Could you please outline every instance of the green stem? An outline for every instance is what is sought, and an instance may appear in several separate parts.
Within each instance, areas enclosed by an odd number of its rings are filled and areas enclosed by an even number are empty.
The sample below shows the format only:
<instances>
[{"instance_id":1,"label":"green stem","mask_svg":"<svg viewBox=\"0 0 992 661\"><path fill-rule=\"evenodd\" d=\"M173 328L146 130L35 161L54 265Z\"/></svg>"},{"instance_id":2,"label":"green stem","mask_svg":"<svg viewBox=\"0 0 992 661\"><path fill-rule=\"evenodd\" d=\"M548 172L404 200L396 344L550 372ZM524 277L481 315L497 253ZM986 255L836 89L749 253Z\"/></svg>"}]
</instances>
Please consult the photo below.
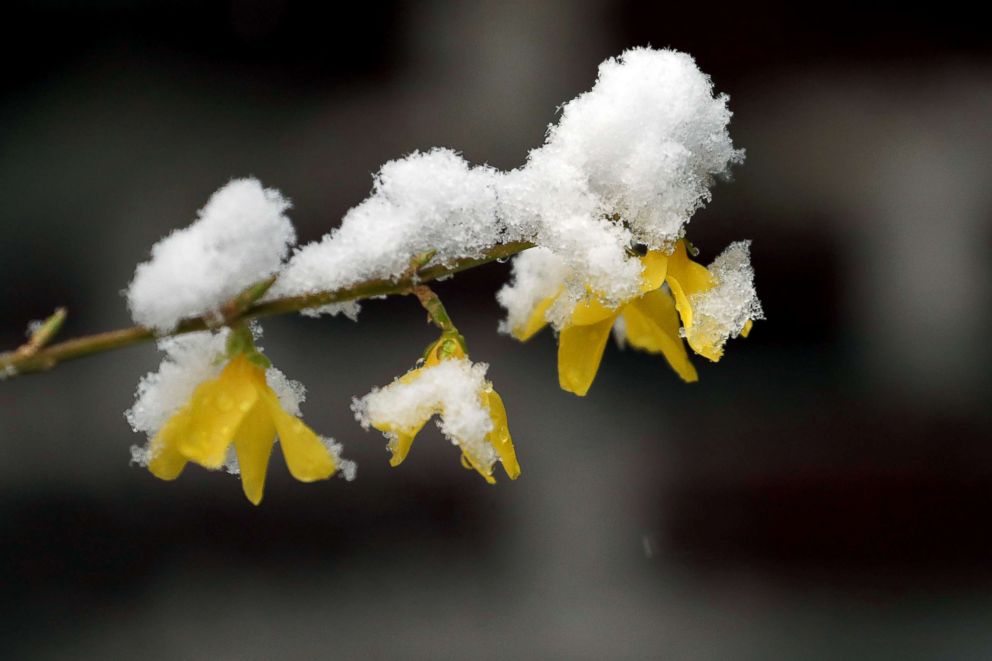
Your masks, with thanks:
<instances>
[{"instance_id":1,"label":"green stem","mask_svg":"<svg viewBox=\"0 0 992 661\"><path fill-rule=\"evenodd\" d=\"M428 312L429 319L441 330L443 334L457 334L458 332L440 299L434 291L426 285L419 284L411 287L411 291L418 299L423 308Z\"/></svg>"},{"instance_id":2,"label":"green stem","mask_svg":"<svg viewBox=\"0 0 992 661\"><path fill-rule=\"evenodd\" d=\"M457 260L449 264L420 268L397 280L380 279L363 282L347 288L304 295L279 298L263 302L255 302L240 309L237 304L227 307L232 313L231 318L225 317L220 325L230 325L254 319L297 312L306 309L375 297L408 293L419 284L452 275L490 262L507 258L532 247L529 242L514 242L496 246L484 252L480 257ZM151 341L160 338L216 328L216 314L183 320L173 332L158 336L150 329L138 326L76 338L42 348L30 354L14 351L0 354L0 379L17 375L45 371L63 362ZM262 287L264 282L245 290L253 293L256 286Z\"/></svg>"}]
</instances>

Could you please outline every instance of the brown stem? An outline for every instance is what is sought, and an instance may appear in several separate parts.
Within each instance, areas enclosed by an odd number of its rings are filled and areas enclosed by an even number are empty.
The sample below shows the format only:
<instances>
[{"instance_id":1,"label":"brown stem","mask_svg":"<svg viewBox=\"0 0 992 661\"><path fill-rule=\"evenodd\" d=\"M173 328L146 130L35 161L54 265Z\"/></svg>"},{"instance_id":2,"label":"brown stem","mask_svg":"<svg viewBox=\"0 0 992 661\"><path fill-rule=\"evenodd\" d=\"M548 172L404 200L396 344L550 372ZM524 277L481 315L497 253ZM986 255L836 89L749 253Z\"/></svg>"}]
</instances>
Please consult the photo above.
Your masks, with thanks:
<instances>
[{"instance_id":1,"label":"brown stem","mask_svg":"<svg viewBox=\"0 0 992 661\"><path fill-rule=\"evenodd\" d=\"M371 280L343 289L275 299L242 306L236 303L227 305L224 312L231 312L231 318L223 317L221 325L228 325L254 319L297 312L305 309L393 294L407 294L418 284L444 277L494 261L507 258L534 246L527 242L514 242L496 246L484 252L480 257L457 260L449 264L441 264L419 269L397 280ZM157 337L151 329L138 326L76 338L41 348L31 354L15 351L0 354L0 379L17 375L45 371L63 362L150 341L158 338L205 330L216 326L216 314L183 320L174 331ZM251 295L265 283L260 283L246 290Z\"/></svg>"}]
</instances>

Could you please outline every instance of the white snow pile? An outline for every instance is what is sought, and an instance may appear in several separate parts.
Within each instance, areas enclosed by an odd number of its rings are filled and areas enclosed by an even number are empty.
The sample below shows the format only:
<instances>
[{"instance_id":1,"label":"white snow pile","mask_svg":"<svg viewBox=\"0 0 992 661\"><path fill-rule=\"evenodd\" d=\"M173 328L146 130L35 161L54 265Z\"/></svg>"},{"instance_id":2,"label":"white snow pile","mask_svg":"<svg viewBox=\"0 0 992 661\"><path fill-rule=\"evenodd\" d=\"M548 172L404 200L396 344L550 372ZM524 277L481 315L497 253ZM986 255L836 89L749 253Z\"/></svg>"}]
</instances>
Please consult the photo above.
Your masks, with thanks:
<instances>
[{"instance_id":1,"label":"white snow pile","mask_svg":"<svg viewBox=\"0 0 992 661\"><path fill-rule=\"evenodd\" d=\"M546 250L538 257L518 257L516 293L502 296L515 320L525 301L547 293L549 273L562 294L548 315L556 324L567 317L576 301L592 292L609 305L639 294L641 266L630 248L670 249L695 211L710 198L709 186L744 155L733 147L727 129L731 115L725 95L714 95L711 81L687 53L638 47L602 63L593 89L563 105L558 123L549 127L544 145L530 152L525 165L508 172L470 164L450 149L434 149L387 162L374 177L371 195L344 215L341 225L316 242L300 247L282 268L295 233L285 213L290 202L253 179L235 180L216 192L190 227L173 232L153 247L151 260L139 265L126 295L135 321L166 333L182 318L209 314L249 285L277 272L280 276L265 299L343 289L372 279L397 280L407 273L413 259L431 252L433 263L449 265L461 259L478 257L500 243L525 240ZM357 302L347 302L305 312L358 314ZM537 267L533 278L524 275Z\"/></svg>"},{"instance_id":2,"label":"white snow pile","mask_svg":"<svg viewBox=\"0 0 992 661\"><path fill-rule=\"evenodd\" d=\"M340 227L297 252L269 294L274 297L340 289L369 279L398 278L411 267L411 258L435 250L433 262L446 264L460 258L477 256L504 239L503 229L496 216L496 171L488 167L471 167L458 153L445 149L434 149L426 153L416 152L404 158L386 163L375 176L372 194L346 214ZM357 306L329 306L322 312L357 312Z\"/></svg>"},{"instance_id":3,"label":"white snow pile","mask_svg":"<svg viewBox=\"0 0 992 661\"><path fill-rule=\"evenodd\" d=\"M700 71L689 55L673 51L638 48L602 62L594 89L563 105L560 122L550 128L545 145L531 152L526 165L505 175L500 191L501 218L524 237L550 249L574 272L552 316L566 317L577 300L592 290L607 303L616 303L637 294L642 266L627 251L635 242L653 249L667 249L682 235L692 213L710 198L709 188L715 177L743 158L743 153L734 149L726 128L730 118L726 96L713 96L711 79Z\"/></svg>"},{"instance_id":4,"label":"white snow pile","mask_svg":"<svg viewBox=\"0 0 992 661\"><path fill-rule=\"evenodd\" d=\"M551 251L576 275L567 285L563 304L573 303L590 288L608 301L624 299L637 293L641 268L628 249L635 243L665 249L680 237L692 213L709 199L709 185L744 155L733 147L726 128L731 116L726 96L713 94L712 83L687 54L639 47L602 63L594 88L564 105L559 123L550 127L545 145L531 152L525 165L509 172L469 165L454 151L437 149L388 162L375 177L372 195L347 213L340 227L321 240L298 249L268 297L336 290L370 278L397 279L409 268L412 257L436 249L436 264L474 256L502 241L530 241ZM322 312L357 312L354 305L329 307Z\"/></svg>"},{"instance_id":5,"label":"white snow pile","mask_svg":"<svg viewBox=\"0 0 992 661\"><path fill-rule=\"evenodd\" d=\"M499 332L510 334L513 330L525 327L534 311L545 299L559 294L570 276L570 270L562 259L548 249L538 247L521 253L513 261L511 282L503 286L497 293L497 300L507 311L506 319L500 323Z\"/></svg>"},{"instance_id":6,"label":"white snow pile","mask_svg":"<svg viewBox=\"0 0 992 661\"><path fill-rule=\"evenodd\" d=\"M412 378L400 377L385 387L374 389L362 398L354 398L352 407L357 419L366 430L371 426L387 427L397 430L419 430L433 415L439 414L438 425L445 437L474 459L486 470L490 470L498 459L495 449L485 437L494 429L489 409L482 404L481 393L491 387L485 378L488 365L484 363L474 363L464 358L442 360L438 365L419 369ZM387 432L390 450L394 449L399 435L395 432Z\"/></svg>"},{"instance_id":7,"label":"white snow pile","mask_svg":"<svg viewBox=\"0 0 992 661\"><path fill-rule=\"evenodd\" d=\"M546 158L561 180L574 176L573 186L592 195L603 214L618 214L630 227L634 239L652 248L662 248L679 238L691 215L710 198L709 188L715 175L726 174L729 164L741 161L744 153L734 149L727 128L731 116L725 95L714 96L710 78L699 70L691 56L680 52L639 48L602 62L594 89L565 104L559 124L550 129L545 147L531 154L531 161Z\"/></svg>"},{"instance_id":8,"label":"white snow pile","mask_svg":"<svg viewBox=\"0 0 992 661\"><path fill-rule=\"evenodd\" d=\"M692 308L692 332L698 332L716 340L717 346L722 346L729 338L739 336L747 321L764 319L764 313L754 285L754 273L750 260L750 241L741 241L730 244L708 267L716 283L713 288L690 297L690 304Z\"/></svg>"},{"instance_id":9,"label":"white snow pile","mask_svg":"<svg viewBox=\"0 0 992 661\"><path fill-rule=\"evenodd\" d=\"M151 260L139 265L126 294L134 322L164 333L172 330L181 319L211 313L249 286L276 273L296 239L294 227L284 213L291 205L277 190L264 188L255 178L233 180L215 192L191 226L174 231L153 246Z\"/></svg>"}]
</instances>

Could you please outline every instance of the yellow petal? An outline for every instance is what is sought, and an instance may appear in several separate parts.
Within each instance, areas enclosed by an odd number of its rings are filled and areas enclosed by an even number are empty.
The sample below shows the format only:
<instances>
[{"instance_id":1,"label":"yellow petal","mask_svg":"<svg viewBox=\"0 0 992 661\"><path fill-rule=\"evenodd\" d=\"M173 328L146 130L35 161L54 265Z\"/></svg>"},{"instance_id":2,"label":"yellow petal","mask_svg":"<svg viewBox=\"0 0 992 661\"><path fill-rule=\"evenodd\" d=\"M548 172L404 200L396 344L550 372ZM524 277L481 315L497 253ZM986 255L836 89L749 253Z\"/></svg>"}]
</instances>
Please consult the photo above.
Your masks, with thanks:
<instances>
[{"instance_id":1,"label":"yellow petal","mask_svg":"<svg viewBox=\"0 0 992 661\"><path fill-rule=\"evenodd\" d=\"M683 325L688 331L692 325L692 311L690 303L690 297L695 294L705 292L714 286L715 282L707 269L703 266L691 260L688 256L684 241L679 240L676 245L674 252L669 258L666 279L674 297L677 309L681 317Z\"/></svg>"},{"instance_id":2,"label":"yellow petal","mask_svg":"<svg viewBox=\"0 0 992 661\"><path fill-rule=\"evenodd\" d=\"M702 323L698 320L690 327L686 328L686 340L694 352L714 362L718 362L723 354L726 337L720 329L716 327L712 319L703 319Z\"/></svg>"},{"instance_id":3,"label":"yellow petal","mask_svg":"<svg viewBox=\"0 0 992 661\"><path fill-rule=\"evenodd\" d=\"M371 426L389 437L388 449L391 453L390 463L391 467L397 467L405 460L410 450L415 437L437 411L433 411L417 424L408 428L400 428L387 421L371 421ZM412 383L421 377L424 369L428 364L423 367L411 370L398 379L403 385ZM433 356L433 350L428 353Z\"/></svg>"},{"instance_id":4,"label":"yellow petal","mask_svg":"<svg viewBox=\"0 0 992 661\"><path fill-rule=\"evenodd\" d=\"M191 402L191 419L186 431L180 439L179 450L186 458L210 469L217 469L225 462L227 450L242 421L258 399L255 383L256 373L263 370L248 361L242 354L230 361L218 378L200 384L194 392Z\"/></svg>"},{"instance_id":5,"label":"yellow petal","mask_svg":"<svg viewBox=\"0 0 992 661\"><path fill-rule=\"evenodd\" d=\"M752 328L753 324L752 320L747 320L740 333L741 337L747 338Z\"/></svg>"},{"instance_id":6,"label":"yellow petal","mask_svg":"<svg viewBox=\"0 0 992 661\"><path fill-rule=\"evenodd\" d=\"M643 266L642 274L641 291L645 292L657 289L664 283L667 274L668 262L668 256L661 250L648 251L646 255L640 258Z\"/></svg>"},{"instance_id":7,"label":"yellow petal","mask_svg":"<svg viewBox=\"0 0 992 661\"><path fill-rule=\"evenodd\" d=\"M520 468L515 453L508 427L507 415L501 398L493 389L484 394L494 429L487 435L487 439L496 450L507 476L514 481L520 474Z\"/></svg>"},{"instance_id":8,"label":"yellow petal","mask_svg":"<svg viewBox=\"0 0 992 661\"><path fill-rule=\"evenodd\" d=\"M391 453L390 462L390 466L395 467L399 466L406 458L411 448L413 440L430 418L429 416L424 421L413 427L409 428L397 428L389 424L377 424L373 422L372 426L385 434L389 437L389 441L388 448Z\"/></svg>"},{"instance_id":9,"label":"yellow petal","mask_svg":"<svg viewBox=\"0 0 992 661\"><path fill-rule=\"evenodd\" d=\"M694 382L698 380L697 372L691 363L679 332L679 322L673 299L661 288L647 293L631 302L623 308L622 314L625 324L627 339L632 346L651 353L661 353L670 365L685 382Z\"/></svg>"},{"instance_id":10,"label":"yellow petal","mask_svg":"<svg viewBox=\"0 0 992 661\"><path fill-rule=\"evenodd\" d=\"M282 408L274 392L267 387L260 395L268 410L269 415L276 429L284 457L290 473L294 478L302 482L310 482L329 478L336 471L336 465L329 451L318 436L300 419L285 412Z\"/></svg>"},{"instance_id":11,"label":"yellow petal","mask_svg":"<svg viewBox=\"0 0 992 661\"><path fill-rule=\"evenodd\" d=\"M412 446L412 444L417 432L409 433L397 432L390 436L388 447L391 453L389 463L391 467L397 467L405 460Z\"/></svg>"},{"instance_id":12,"label":"yellow petal","mask_svg":"<svg viewBox=\"0 0 992 661\"><path fill-rule=\"evenodd\" d=\"M616 307L608 307L602 303L599 299L591 295L590 297L582 300L577 304L572 313L570 320L570 325L577 325L581 326L595 324L600 322L607 318L615 318L617 311Z\"/></svg>"},{"instance_id":13,"label":"yellow petal","mask_svg":"<svg viewBox=\"0 0 992 661\"><path fill-rule=\"evenodd\" d=\"M487 482L489 484L496 484L496 480L491 474L491 472L487 472L465 452L463 452L460 459L463 468L470 470L474 470L480 474Z\"/></svg>"},{"instance_id":14,"label":"yellow petal","mask_svg":"<svg viewBox=\"0 0 992 661\"><path fill-rule=\"evenodd\" d=\"M178 446L191 418L190 409L187 405L181 409L169 419L152 440L151 447L151 457L147 467L152 474L160 479L167 480L174 480L179 476L187 463L187 459L179 452Z\"/></svg>"},{"instance_id":15,"label":"yellow petal","mask_svg":"<svg viewBox=\"0 0 992 661\"><path fill-rule=\"evenodd\" d=\"M265 404L257 402L244 419L236 434L234 443L237 454L243 491L245 495L256 506L262 501L265 480L269 461L276 434L276 430Z\"/></svg>"},{"instance_id":16,"label":"yellow petal","mask_svg":"<svg viewBox=\"0 0 992 661\"><path fill-rule=\"evenodd\" d=\"M561 388L580 396L584 396L593 382L599 367L608 337L617 315L613 315L593 324L570 326L562 330L559 337L558 360L559 379Z\"/></svg>"},{"instance_id":17,"label":"yellow petal","mask_svg":"<svg viewBox=\"0 0 992 661\"><path fill-rule=\"evenodd\" d=\"M511 332L513 336L520 341L526 341L546 326L548 322L545 317L547 311L560 294L560 290L555 294L548 297L539 302L524 325L513 328Z\"/></svg>"},{"instance_id":18,"label":"yellow petal","mask_svg":"<svg viewBox=\"0 0 992 661\"><path fill-rule=\"evenodd\" d=\"M413 382L421 376L422 374L423 367L419 367L410 370L399 378L399 381L404 384L409 384Z\"/></svg>"}]
</instances>

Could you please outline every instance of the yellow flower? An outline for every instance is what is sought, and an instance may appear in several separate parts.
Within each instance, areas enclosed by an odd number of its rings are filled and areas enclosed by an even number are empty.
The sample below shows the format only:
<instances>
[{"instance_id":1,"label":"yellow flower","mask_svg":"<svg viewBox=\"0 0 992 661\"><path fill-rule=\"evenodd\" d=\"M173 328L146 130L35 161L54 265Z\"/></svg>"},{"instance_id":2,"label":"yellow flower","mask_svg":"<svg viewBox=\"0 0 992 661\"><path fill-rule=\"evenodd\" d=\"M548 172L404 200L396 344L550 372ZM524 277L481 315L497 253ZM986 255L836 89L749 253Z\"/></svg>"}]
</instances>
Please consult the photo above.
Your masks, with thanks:
<instances>
[{"instance_id":1,"label":"yellow flower","mask_svg":"<svg viewBox=\"0 0 992 661\"><path fill-rule=\"evenodd\" d=\"M521 474L509 431L506 411L501 398L488 380L481 380L481 385L476 392L479 404L491 422L491 430L485 434L484 443L472 442L466 438L452 438L462 451L461 461L464 468L476 470L490 485L496 482L491 472L495 457L487 456L486 445L490 446L510 479L515 479ZM389 447L391 453L390 466L397 467L404 461L415 437L435 413L443 418L446 414L444 397L431 397L426 407L418 406L413 414L396 416L397 411L383 411L371 416L367 422L390 438ZM397 386L413 386L432 370L452 361L472 366L459 341L448 337L440 340L430 347L421 366L410 371L384 390ZM401 422L391 419L399 417Z\"/></svg>"},{"instance_id":2,"label":"yellow flower","mask_svg":"<svg viewBox=\"0 0 992 661\"><path fill-rule=\"evenodd\" d=\"M579 302L559 334L558 365L560 386L565 390L583 397L587 393L596 375L611 331L618 318L623 320L627 340L632 346L651 353L660 353L683 380L690 383L698 380L697 372L689 360L680 332L680 317L687 341L695 352L716 362L721 357L724 338L703 324L694 324L691 301L693 296L707 291L716 285L714 279L707 268L689 259L684 240L676 243L671 256L660 250L650 251L642 257L641 293L614 307L605 306L595 294ZM546 312L561 293L560 291L536 304L525 325L512 329L513 336L523 342L547 325ZM749 321L741 333L745 337L751 326ZM667 282L671 293L666 292L661 286Z\"/></svg>"},{"instance_id":3,"label":"yellow flower","mask_svg":"<svg viewBox=\"0 0 992 661\"><path fill-rule=\"evenodd\" d=\"M153 438L148 469L163 481L176 479L190 460L212 470L219 468L225 463L229 446L233 443L237 454L244 494L255 505L261 502L268 463L277 433L289 471L298 481L309 482L329 478L337 468L335 460L319 437L298 418L284 411L276 394L266 382L265 369L254 363L242 352L229 361L218 377L199 384L187 404L171 417Z\"/></svg>"}]
</instances>

